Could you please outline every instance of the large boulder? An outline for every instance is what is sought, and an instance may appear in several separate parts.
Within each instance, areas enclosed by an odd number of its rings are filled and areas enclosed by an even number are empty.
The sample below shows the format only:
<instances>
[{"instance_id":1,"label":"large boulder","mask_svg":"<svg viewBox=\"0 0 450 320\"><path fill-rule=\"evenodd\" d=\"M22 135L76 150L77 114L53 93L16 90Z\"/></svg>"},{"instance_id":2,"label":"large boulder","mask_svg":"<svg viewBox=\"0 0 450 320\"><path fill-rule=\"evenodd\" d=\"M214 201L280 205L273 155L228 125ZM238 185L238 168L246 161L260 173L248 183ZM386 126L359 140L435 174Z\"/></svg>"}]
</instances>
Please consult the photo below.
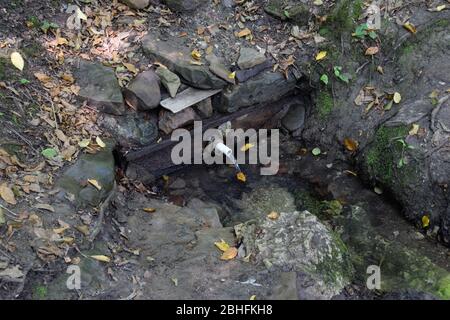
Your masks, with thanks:
<instances>
[{"instance_id":1,"label":"large boulder","mask_svg":"<svg viewBox=\"0 0 450 320\"><path fill-rule=\"evenodd\" d=\"M137 75L124 91L124 95L127 102L137 109L145 111L153 109L158 107L161 99L161 95L159 83L159 78L157 74L152 70L147 70Z\"/></svg>"},{"instance_id":2,"label":"large boulder","mask_svg":"<svg viewBox=\"0 0 450 320\"><path fill-rule=\"evenodd\" d=\"M172 71L178 74L184 82L193 87L201 89L216 89L223 88L226 84L226 82L214 75L206 65L195 65L191 63L191 57L190 52L182 43L178 43L176 40L164 41L159 40L153 35L148 35L143 40L143 49L145 53L164 64Z\"/></svg>"},{"instance_id":3,"label":"large boulder","mask_svg":"<svg viewBox=\"0 0 450 320\"><path fill-rule=\"evenodd\" d=\"M297 282L302 286L301 298L308 299L329 299L341 292L345 286L349 284L353 270L345 246L336 234L331 231L312 214L307 211L300 212L295 211L291 212L280 212L277 220L266 217L235 226L235 231L238 239L242 241L245 248L245 256L249 255L258 262L264 264L270 271L297 272Z\"/></svg>"},{"instance_id":4,"label":"large boulder","mask_svg":"<svg viewBox=\"0 0 450 320\"><path fill-rule=\"evenodd\" d=\"M205 0L164 0L164 3L171 9L175 11L182 12L191 12L195 10L200 6L206 2Z\"/></svg>"},{"instance_id":5,"label":"large boulder","mask_svg":"<svg viewBox=\"0 0 450 320\"><path fill-rule=\"evenodd\" d=\"M105 66L99 63L82 60L79 63L79 67L75 73L78 87L80 87L79 96L86 99L90 105L97 107L102 112L118 115L124 114L125 110L123 98L121 90L113 69Z\"/></svg>"}]
</instances>

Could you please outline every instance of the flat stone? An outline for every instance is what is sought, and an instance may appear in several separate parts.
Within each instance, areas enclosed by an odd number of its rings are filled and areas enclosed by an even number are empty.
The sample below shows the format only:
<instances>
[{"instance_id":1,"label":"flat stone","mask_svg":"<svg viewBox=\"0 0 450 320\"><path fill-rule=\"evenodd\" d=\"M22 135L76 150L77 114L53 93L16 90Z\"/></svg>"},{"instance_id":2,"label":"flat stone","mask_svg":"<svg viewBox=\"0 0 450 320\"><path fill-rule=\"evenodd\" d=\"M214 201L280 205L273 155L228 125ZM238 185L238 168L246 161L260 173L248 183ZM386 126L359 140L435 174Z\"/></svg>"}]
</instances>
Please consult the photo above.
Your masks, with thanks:
<instances>
[{"instance_id":1,"label":"flat stone","mask_svg":"<svg viewBox=\"0 0 450 320\"><path fill-rule=\"evenodd\" d=\"M293 103L289 108L289 110L285 116L283 117L282 122L283 127L292 132L300 128L304 125L305 117L305 107L303 104L299 103Z\"/></svg>"},{"instance_id":2,"label":"flat stone","mask_svg":"<svg viewBox=\"0 0 450 320\"><path fill-rule=\"evenodd\" d=\"M208 98L217 93L221 91L220 89L212 90L201 90L193 88L188 88L180 93L174 98L169 98L162 101L160 105L174 113L176 113L203 100Z\"/></svg>"},{"instance_id":3,"label":"flat stone","mask_svg":"<svg viewBox=\"0 0 450 320\"><path fill-rule=\"evenodd\" d=\"M429 101L422 100L418 100L411 103L404 104L394 117L393 117L385 123L385 126L392 127L403 125L410 125L431 113L433 106Z\"/></svg>"},{"instance_id":4,"label":"flat stone","mask_svg":"<svg viewBox=\"0 0 450 320\"><path fill-rule=\"evenodd\" d=\"M149 6L150 0L121 0L121 2L125 3L125 4L134 9L144 9Z\"/></svg>"},{"instance_id":5,"label":"flat stone","mask_svg":"<svg viewBox=\"0 0 450 320\"><path fill-rule=\"evenodd\" d=\"M202 116L206 118L212 117L213 113L212 99L210 97L206 99L199 102L195 105L196 109L200 114Z\"/></svg>"},{"instance_id":6,"label":"flat stone","mask_svg":"<svg viewBox=\"0 0 450 320\"><path fill-rule=\"evenodd\" d=\"M97 206L108 196L112 189L114 184L115 176L114 157L112 153L113 143L105 141L107 147L94 154L84 154L80 156L76 163L64 172L57 184L60 187L65 191L74 195L78 206L85 207L89 205L93 206ZM99 190L88 182L88 179L95 179L102 188Z\"/></svg>"},{"instance_id":7,"label":"flat stone","mask_svg":"<svg viewBox=\"0 0 450 320\"><path fill-rule=\"evenodd\" d=\"M251 78L256 76L265 70L271 68L273 64L270 60L266 60L266 61L253 67L253 68L241 70L237 70L236 73L236 78L240 83L248 80Z\"/></svg>"},{"instance_id":8,"label":"flat stone","mask_svg":"<svg viewBox=\"0 0 450 320\"><path fill-rule=\"evenodd\" d=\"M293 91L295 89L296 81L291 75L287 80L281 73L268 71L261 74L243 83L225 89L222 95L220 105L216 106L222 111L229 112L234 112L240 108L260 103L267 103L279 100L282 97Z\"/></svg>"},{"instance_id":9,"label":"flat stone","mask_svg":"<svg viewBox=\"0 0 450 320\"><path fill-rule=\"evenodd\" d=\"M159 129L163 131L164 133L169 134L174 130L181 127L191 124L198 118L194 110L190 107L177 113L173 113L169 111L162 110L160 114L159 121L158 126L159 124Z\"/></svg>"},{"instance_id":10,"label":"flat stone","mask_svg":"<svg viewBox=\"0 0 450 320\"><path fill-rule=\"evenodd\" d=\"M113 69L105 66L99 63L82 60L80 60L79 67L75 72L75 76L77 81L77 85L80 87L79 96L87 100L89 104L95 107L102 112L119 115L123 114L125 111L121 89L118 82Z\"/></svg>"},{"instance_id":11,"label":"flat stone","mask_svg":"<svg viewBox=\"0 0 450 320\"><path fill-rule=\"evenodd\" d=\"M200 66L191 64L190 51L181 43L176 42L176 40L166 41L158 41L154 35L148 35L143 40L143 49L146 54L159 61L169 68L172 71L178 74L184 82L193 87L201 89L216 89L223 88L226 84L226 82L214 75L207 66L203 65Z\"/></svg>"},{"instance_id":12,"label":"flat stone","mask_svg":"<svg viewBox=\"0 0 450 320\"><path fill-rule=\"evenodd\" d=\"M213 55L211 55L206 58L209 62L210 63L209 68L209 70L220 78L232 84L236 84L234 78L230 78L229 76L231 72L220 59Z\"/></svg>"},{"instance_id":13,"label":"flat stone","mask_svg":"<svg viewBox=\"0 0 450 320\"><path fill-rule=\"evenodd\" d=\"M135 79L134 78L124 91L126 101L135 107L140 110L150 110L158 107L161 99L161 96L159 84L159 78L153 70L147 70L137 75Z\"/></svg>"},{"instance_id":14,"label":"flat stone","mask_svg":"<svg viewBox=\"0 0 450 320\"><path fill-rule=\"evenodd\" d=\"M175 11L182 12L189 12L193 11L206 2L205 0L164 0L163 2L171 9Z\"/></svg>"},{"instance_id":15,"label":"flat stone","mask_svg":"<svg viewBox=\"0 0 450 320\"><path fill-rule=\"evenodd\" d=\"M167 90L173 99L176 95L178 90L181 84L180 78L174 73L172 72L168 69L163 67L160 67L156 69L156 73L159 77L163 85Z\"/></svg>"},{"instance_id":16,"label":"flat stone","mask_svg":"<svg viewBox=\"0 0 450 320\"><path fill-rule=\"evenodd\" d=\"M260 64L264 63L266 60L266 58L264 54L252 48L244 47L240 48L240 53L239 58L237 63L240 69L248 69Z\"/></svg>"}]
</instances>

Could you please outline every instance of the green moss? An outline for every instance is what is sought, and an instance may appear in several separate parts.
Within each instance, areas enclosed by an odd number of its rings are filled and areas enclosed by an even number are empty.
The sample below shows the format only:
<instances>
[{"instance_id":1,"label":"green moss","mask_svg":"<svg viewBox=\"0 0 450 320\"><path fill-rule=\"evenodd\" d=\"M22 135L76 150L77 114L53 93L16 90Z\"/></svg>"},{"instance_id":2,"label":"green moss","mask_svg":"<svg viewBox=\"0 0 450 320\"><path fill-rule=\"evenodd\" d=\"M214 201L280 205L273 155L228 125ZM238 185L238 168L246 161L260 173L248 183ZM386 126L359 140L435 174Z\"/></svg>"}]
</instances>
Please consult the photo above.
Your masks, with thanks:
<instances>
[{"instance_id":1,"label":"green moss","mask_svg":"<svg viewBox=\"0 0 450 320\"><path fill-rule=\"evenodd\" d=\"M348 32L353 31L357 21L362 12L365 3L361 0L342 0L337 4L335 9L331 15L329 20L336 30L343 32Z\"/></svg>"},{"instance_id":2,"label":"green moss","mask_svg":"<svg viewBox=\"0 0 450 320\"><path fill-rule=\"evenodd\" d=\"M438 293L442 299L450 300L450 275L449 275L445 277L439 282L438 289Z\"/></svg>"},{"instance_id":3,"label":"green moss","mask_svg":"<svg viewBox=\"0 0 450 320\"><path fill-rule=\"evenodd\" d=\"M377 180L386 185L392 185L394 181L395 168L401 156L402 148L401 144L394 142L395 138L403 138L408 132L408 128L404 125L399 127L382 127L376 132L374 140L368 152L367 151L365 161L370 175Z\"/></svg>"},{"instance_id":4,"label":"green moss","mask_svg":"<svg viewBox=\"0 0 450 320\"><path fill-rule=\"evenodd\" d=\"M306 210L318 217L320 217L321 213L326 209L326 207L323 203L308 192L303 190L301 190L296 192L294 196L295 198L295 203L298 209L302 210Z\"/></svg>"},{"instance_id":5,"label":"green moss","mask_svg":"<svg viewBox=\"0 0 450 320\"><path fill-rule=\"evenodd\" d=\"M32 292L33 299L38 300L44 300L47 298L48 292L47 287L43 286L37 286L33 288L33 294Z\"/></svg>"},{"instance_id":6,"label":"green moss","mask_svg":"<svg viewBox=\"0 0 450 320\"><path fill-rule=\"evenodd\" d=\"M328 91L324 90L320 91L317 97L316 104L316 108L317 106L319 116L321 119L325 119L331 112L333 108L333 99L331 95Z\"/></svg>"}]
</instances>

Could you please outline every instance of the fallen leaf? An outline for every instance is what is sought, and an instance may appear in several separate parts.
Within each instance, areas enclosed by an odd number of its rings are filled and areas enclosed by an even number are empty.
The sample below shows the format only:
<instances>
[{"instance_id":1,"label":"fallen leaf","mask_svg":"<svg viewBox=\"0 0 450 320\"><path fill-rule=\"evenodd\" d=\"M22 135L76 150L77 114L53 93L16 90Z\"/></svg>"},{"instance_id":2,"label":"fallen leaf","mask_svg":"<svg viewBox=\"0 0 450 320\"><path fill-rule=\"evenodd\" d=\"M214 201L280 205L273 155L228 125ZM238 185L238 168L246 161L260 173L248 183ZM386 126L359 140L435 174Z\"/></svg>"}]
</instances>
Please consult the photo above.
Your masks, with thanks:
<instances>
[{"instance_id":1,"label":"fallen leaf","mask_svg":"<svg viewBox=\"0 0 450 320\"><path fill-rule=\"evenodd\" d=\"M401 93L395 92L393 98L394 103L398 104L399 103L400 103L402 98L400 94Z\"/></svg>"},{"instance_id":2,"label":"fallen leaf","mask_svg":"<svg viewBox=\"0 0 450 320\"><path fill-rule=\"evenodd\" d=\"M253 146L254 148L254 145L250 143L246 143L245 145L240 148L240 150L244 152L252 148Z\"/></svg>"},{"instance_id":3,"label":"fallen leaf","mask_svg":"<svg viewBox=\"0 0 450 320\"><path fill-rule=\"evenodd\" d=\"M345 138L344 141L344 145L347 150L353 152L357 150L358 146L358 142L350 138Z\"/></svg>"},{"instance_id":4,"label":"fallen leaf","mask_svg":"<svg viewBox=\"0 0 450 320\"><path fill-rule=\"evenodd\" d=\"M41 154L46 158L49 159L53 159L58 154L56 150L52 148L47 148L43 150L42 150Z\"/></svg>"},{"instance_id":5,"label":"fallen leaf","mask_svg":"<svg viewBox=\"0 0 450 320\"><path fill-rule=\"evenodd\" d=\"M316 55L315 60L318 61L323 60L327 55L327 51L321 51Z\"/></svg>"},{"instance_id":6,"label":"fallen leaf","mask_svg":"<svg viewBox=\"0 0 450 320\"><path fill-rule=\"evenodd\" d=\"M45 74L40 72L36 72L35 74L34 72L34 76L41 82L46 83L51 81L52 80L49 76Z\"/></svg>"},{"instance_id":7,"label":"fallen leaf","mask_svg":"<svg viewBox=\"0 0 450 320\"><path fill-rule=\"evenodd\" d=\"M372 47L367 48L366 53L365 51L365 55L374 55L379 52L379 48L376 46Z\"/></svg>"},{"instance_id":8,"label":"fallen leaf","mask_svg":"<svg viewBox=\"0 0 450 320\"><path fill-rule=\"evenodd\" d=\"M15 67L21 71L23 70L24 66L24 61L20 53L16 52L13 52L10 57L12 63Z\"/></svg>"},{"instance_id":9,"label":"fallen leaf","mask_svg":"<svg viewBox=\"0 0 450 320\"><path fill-rule=\"evenodd\" d=\"M411 23L410 22L406 22L403 26L405 29L414 34L416 34L417 30L415 26Z\"/></svg>"},{"instance_id":10,"label":"fallen leaf","mask_svg":"<svg viewBox=\"0 0 450 320\"><path fill-rule=\"evenodd\" d=\"M81 140L79 143L78 141L78 145L82 148L86 148L90 143L90 139L85 139Z\"/></svg>"},{"instance_id":11,"label":"fallen leaf","mask_svg":"<svg viewBox=\"0 0 450 320\"><path fill-rule=\"evenodd\" d=\"M379 74L384 74L384 70L382 66L378 66L377 68L377 72L381 73Z\"/></svg>"},{"instance_id":12,"label":"fallen leaf","mask_svg":"<svg viewBox=\"0 0 450 320\"><path fill-rule=\"evenodd\" d=\"M103 255L91 255L90 257L98 261L108 263L112 260L107 256Z\"/></svg>"},{"instance_id":13,"label":"fallen leaf","mask_svg":"<svg viewBox=\"0 0 450 320\"><path fill-rule=\"evenodd\" d=\"M321 154L321 152L320 148L317 147L312 150L312 154L315 156L317 156Z\"/></svg>"},{"instance_id":14,"label":"fallen leaf","mask_svg":"<svg viewBox=\"0 0 450 320\"><path fill-rule=\"evenodd\" d=\"M196 49L194 49L191 53L191 57L195 60L199 61L201 58L201 53Z\"/></svg>"},{"instance_id":15,"label":"fallen leaf","mask_svg":"<svg viewBox=\"0 0 450 320\"><path fill-rule=\"evenodd\" d=\"M418 124L413 124L412 127L409 132L409 135L417 135L418 131L420 127Z\"/></svg>"},{"instance_id":16,"label":"fallen leaf","mask_svg":"<svg viewBox=\"0 0 450 320\"><path fill-rule=\"evenodd\" d=\"M216 242L214 243L217 248L223 252L226 252L230 247L222 238L220 242Z\"/></svg>"},{"instance_id":17,"label":"fallen leaf","mask_svg":"<svg viewBox=\"0 0 450 320\"><path fill-rule=\"evenodd\" d=\"M267 216L267 218L272 219L270 220L275 220L279 218L279 216L280 216L278 212L274 211L270 212Z\"/></svg>"},{"instance_id":18,"label":"fallen leaf","mask_svg":"<svg viewBox=\"0 0 450 320\"><path fill-rule=\"evenodd\" d=\"M235 71L230 73L229 72L228 77L230 79L235 79L236 73Z\"/></svg>"},{"instance_id":19,"label":"fallen leaf","mask_svg":"<svg viewBox=\"0 0 450 320\"><path fill-rule=\"evenodd\" d=\"M222 260L231 260L233 259L237 256L238 252L237 248L233 247L230 247L224 252L220 258Z\"/></svg>"},{"instance_id":20,"label":"fallen leaf","mask_svg":"<svg viewBox=\"0 0 450 320\"><path fill-rule=\"evenodd\" d=\"M240 37L244 37L251 34L251 30L247 28L244 29L239 32L238 32L237 36Z\"/></svg>"},{"instance_id":21,"label":"fallen leaf","mask_svg":"<svg viewBox=\"0 0 450 320\"><path fill-rule=\"evenodd\" d=\"M429 226L430 220L428 216L426 215L424 215L421 220L422 221L422 225L424 229L425 228Z\"/></svg>"},{"instance_id":22,"label":"fallen leaf","mask_svg":"<svg viewBox=\"0 0 450 320\"><path fill-rule=\"evenodd\" d=\"M130 63L123 63L123 64L127 69L129 71L135 74L139 73L138 72L137 68L132 64Z\"/></svg>"},{"instance_id":23,"label":"fallen leaf","mask_svg":"<svg viewBox=\"0 0 450 320\"><path fill-rule=\"evenodd\" d=\"M97 180L93 179L88 179L87 181L92 185L98 190L101 190L102 188L100 184L99 184Z\"/></svg>"},{"instance_id":24,"label":"fallen leaf","mask_svg":"<svg viewBox=\"0 0 450 320\"><path fill-rule=\"evenodd\" d=\"M383 194L383 190L382 189L378 187L374 187L374 192L379 195Z\"/></svg>"},{"instance_id":25,"label":"fallen leaf","mask_svg":"<svg viewBox=\"0 0 450 320\"><path fill-rule=\"evenodd\" d=\"M2 199L8 203L13 205L17 204L13 191L8 187L6 183L4 183L0 185L0 195Z\"/></svg>"},{"instance_id":26,"label":"fallen leaf","mask_svg":"<svg viewBox=\"0 0 450 320\"><path fill-rule=\"evenodd\" d=\"M242 172L238 172L236 176L236 177L239 181L246 182L246 177L244 173Z\"/></svg>"},{"instance_id":27,"label":"fallen leaf","mask_svg":"<svg viewBox=\"0 0 450 320\"><path fill-rule=\"evenodd\" d=\"M98 145L102 148L105 148L106 146L106 145L102 140L100 137L96 137L96 141L97 145Z\"/></svg>"},{"instance_id":28,"label":"fallen leaf","mask_svg":"<svg viewBox=\"0 0 450 320\"><path fill-rule=\"evenodd\" d=\"M147 207L149 208L143 208L143 211L150 213L154 213L156 210L157 209L153 208Z\"/></svg>"},{"instance_id":29,"label":"fallen leaf","mask_svg":"<svg viewBox=\"0 0 450 320\"><path fill-rule=\"evenodd\" d=\"M250 300L256 300L256 295L252 295L250 298ZM318 0L314 1L317 2L317 1ZM322 0L320 0L320 1L321 1Z\"/></svg>"}]
</instances>

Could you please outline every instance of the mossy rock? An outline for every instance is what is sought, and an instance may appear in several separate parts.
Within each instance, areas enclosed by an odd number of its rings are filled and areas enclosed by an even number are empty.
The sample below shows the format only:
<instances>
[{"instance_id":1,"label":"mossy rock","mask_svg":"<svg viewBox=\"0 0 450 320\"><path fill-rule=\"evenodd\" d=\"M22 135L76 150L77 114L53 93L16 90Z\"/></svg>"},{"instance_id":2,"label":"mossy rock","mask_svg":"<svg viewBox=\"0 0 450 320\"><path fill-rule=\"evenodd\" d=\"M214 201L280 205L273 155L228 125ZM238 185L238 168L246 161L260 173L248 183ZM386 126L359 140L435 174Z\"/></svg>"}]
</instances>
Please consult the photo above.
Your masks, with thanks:
<instances>
[{"instance_id":1,"label":"mossy rock","mask_svg":"<svg viewBox=\"0 0 450 320\"><path fill-rule=\"evenodd\" d=\"M290 0L270 0L264 9L267 13L279 19L283 20L289 20L299 25L306 25L308 22L311 16L308 6L302 3Z\"/></svg>"}]
</instances>

